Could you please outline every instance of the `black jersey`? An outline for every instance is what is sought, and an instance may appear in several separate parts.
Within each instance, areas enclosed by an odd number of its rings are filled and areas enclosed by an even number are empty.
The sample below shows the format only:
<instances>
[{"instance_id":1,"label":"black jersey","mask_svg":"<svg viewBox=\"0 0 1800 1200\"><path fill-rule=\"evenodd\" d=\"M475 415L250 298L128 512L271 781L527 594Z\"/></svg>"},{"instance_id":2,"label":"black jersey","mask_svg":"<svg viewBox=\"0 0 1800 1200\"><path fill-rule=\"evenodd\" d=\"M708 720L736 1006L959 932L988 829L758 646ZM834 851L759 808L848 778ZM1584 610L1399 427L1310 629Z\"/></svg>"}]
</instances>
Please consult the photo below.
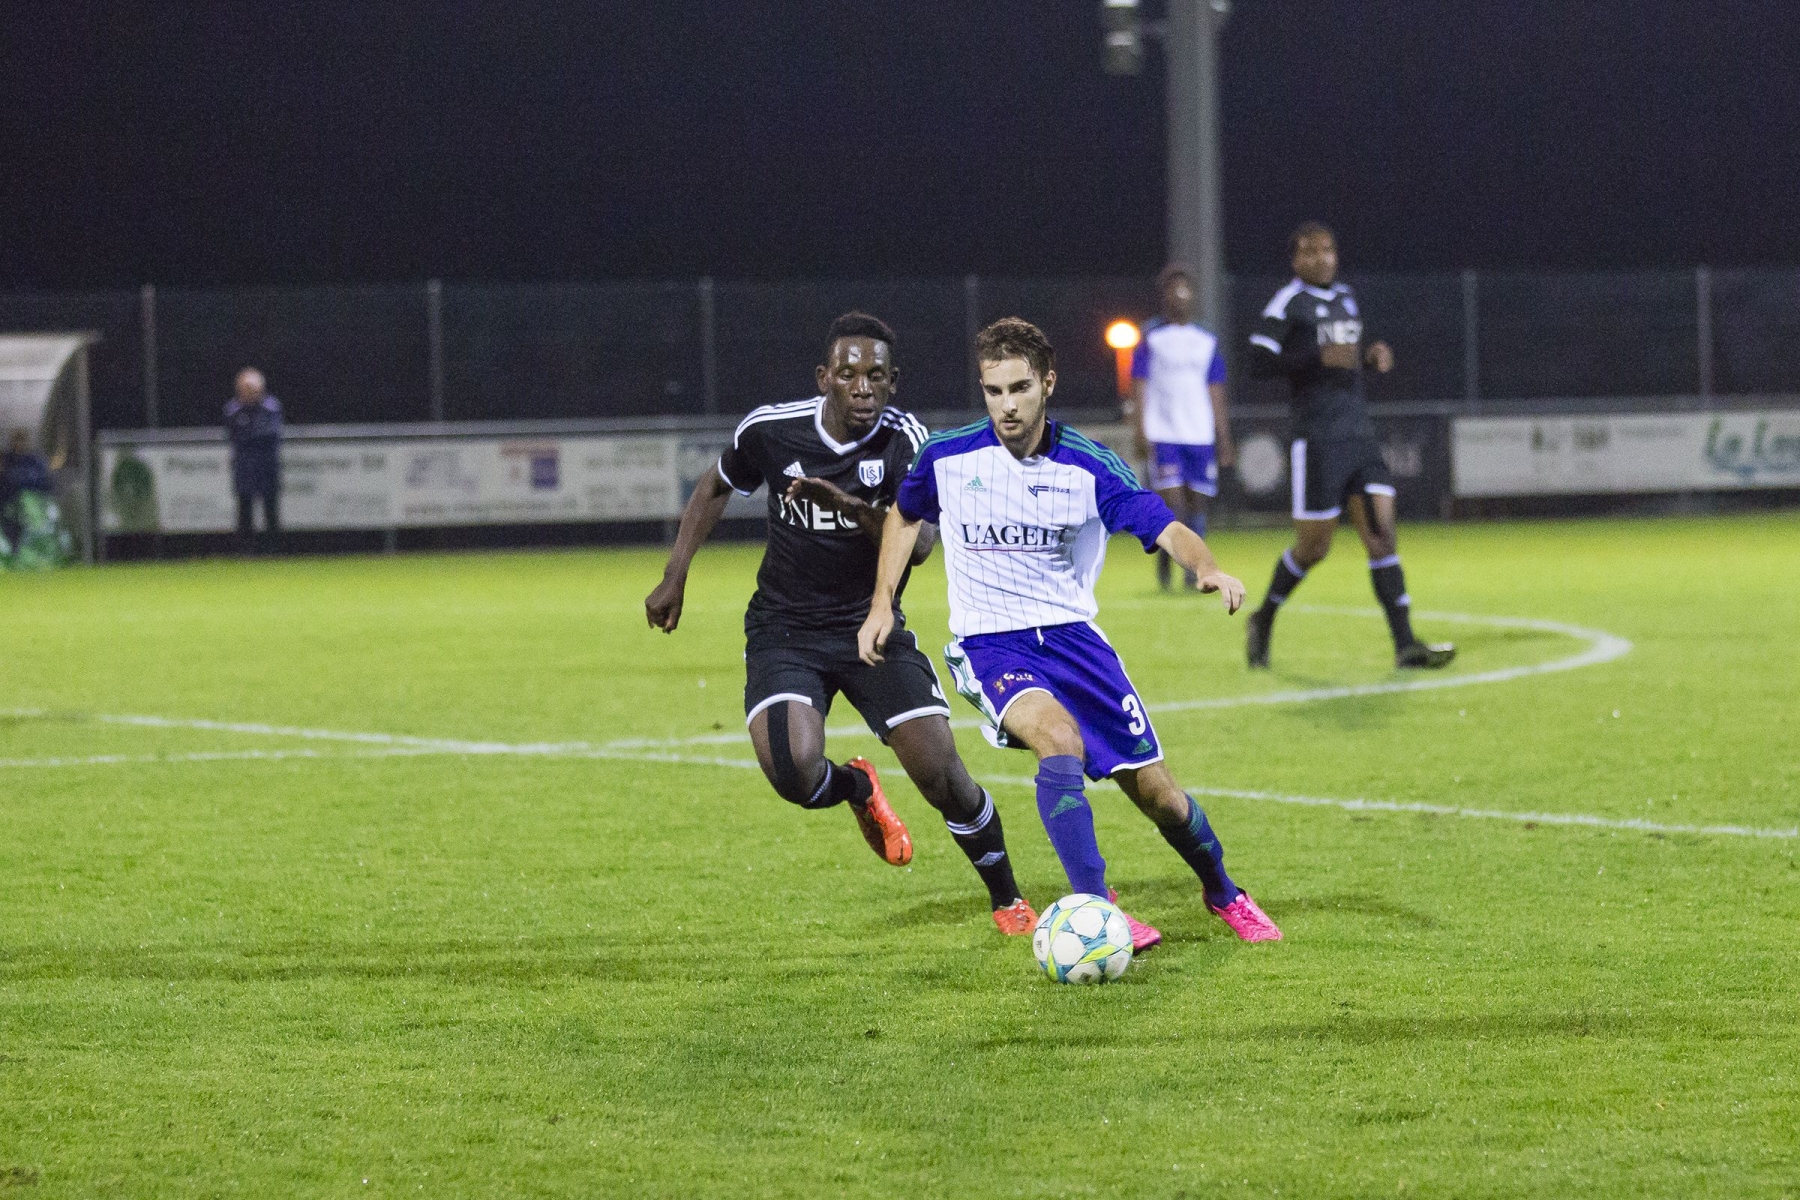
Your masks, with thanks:
<instances>
[{"instance_id":1,"label":"black jersey","mask_svg":"<svg viewBox=\"0 0 1800 1200\"><path fill-rule=\"evenodd\" d=\"M1293 437L1313 441L1340 441L1375 437L1375 429L1365 401L1360 349L1356 368L1328 368L1320 362L1320 348L1329 344L1360 345L1364 328L1352 288L1341 282L1319 289L1296 278L1277 292L1263 311L1256 333L1250 337L1250 373L1259 377L1285 376L1290 382Z\"/></svg>"},{"instance_id":2,"label":"black jersey","mask_svg":"<svg viewBox=\"0 0 1800 1200\"><path fill-rule=\"evenodd\" d=\"M793 479L804 476L820 479L873 504L887 507L928 435L924 425L909 413L890 407L881 411L875 428L860 441L846 444L834 441L822 426L823 397L757 408L741 422L717 466L723 479L746 496L762 486L769 488L767 545L745 621L748 637L763 627L854 634L867 616L877 574L878 546L853 520L804 500L788 500L785 494ZM904 576L895 597L896 627L900 628L899 593L905 586Z\"/></svg>"}]
</instances>

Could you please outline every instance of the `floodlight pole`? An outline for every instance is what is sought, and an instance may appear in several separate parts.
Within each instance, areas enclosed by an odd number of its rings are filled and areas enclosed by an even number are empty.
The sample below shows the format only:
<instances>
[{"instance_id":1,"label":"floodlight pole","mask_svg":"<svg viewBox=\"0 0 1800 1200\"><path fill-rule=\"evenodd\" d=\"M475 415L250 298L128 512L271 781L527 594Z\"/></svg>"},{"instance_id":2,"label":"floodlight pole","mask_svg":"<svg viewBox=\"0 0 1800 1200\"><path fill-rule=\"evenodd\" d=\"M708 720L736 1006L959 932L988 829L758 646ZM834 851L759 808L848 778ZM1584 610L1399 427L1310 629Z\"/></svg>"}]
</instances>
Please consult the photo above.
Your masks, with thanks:
<instances>
[{"instance_id":1,"label":"floodlight pole","mask_svg":"<svg viewBox=\"0 0 1800 1200\"><path fill-rule=\"evenodd\" d=\"M1166 247L1169 260L1183 262L1196 271L1197 316L1217 332L1225 317L1218 83L1218 40L1230 13L1230 0L1167 0L1167 18L1147 21L1140 15L1144 0L1102 0L1104 67L1109 74L1134 75L1142 73L1146 36L1162 40L1165 62L1167 221Z\"/></svg>"},{"instance_id":2,"label":"floodlight pole","mask_svg":"<svg viewBox=\"0 0 1800 1200\"><path fill-rule=\"evenodd\" d=\"M1225 315L1218 81L1218 39L1230 14L1230 0L1168 0L1168 16L1163 38L1166 77L1167 151L1167 246L1170 260L1188 263L1196 272L1197 314L1202 324L1219 331Z\"/></svg>"}]
</instances>

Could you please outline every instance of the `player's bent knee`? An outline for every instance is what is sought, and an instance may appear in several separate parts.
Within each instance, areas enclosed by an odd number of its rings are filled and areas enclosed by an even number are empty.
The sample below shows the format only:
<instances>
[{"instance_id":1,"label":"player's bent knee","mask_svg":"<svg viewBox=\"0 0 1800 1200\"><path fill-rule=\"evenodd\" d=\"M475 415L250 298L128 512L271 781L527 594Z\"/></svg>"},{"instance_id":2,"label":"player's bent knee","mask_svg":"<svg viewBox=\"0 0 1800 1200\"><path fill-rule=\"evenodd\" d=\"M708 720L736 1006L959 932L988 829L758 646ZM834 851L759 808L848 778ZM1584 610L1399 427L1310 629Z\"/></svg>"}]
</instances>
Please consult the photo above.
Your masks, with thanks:
<instances>
[{"instance_id":1,"label":"player's bent knee","mask_svg":"<svg viewBox=\"0 0 1800 1200\"><path fill-rule=\"evenodd\" d=\"M1302 538L1297 540L1293 551L1296 561L1304 568L1309 570L1327 557L1331 547L1330 537L1318 538Z\"/></svg>"},{"instance_id":2,"label":"player's bent knee","mask_svg":"<svg viewBox=\"0 0 1800 1200\"><path fill-rule=\"evenodd\" d=\"M1085 747L1078 728L1072 722L1065 726L1059 725L1047 726L1039 730L1029 743L1040 759L1059 756L1084 757Z\"/></svg>"},{"instance_id":3,"label":"player's bent knee","mask_svg":"<svg viewBox=\"0 0 1800 1200\"><path fill-rule=\"evenodd\" d=\"M795 762L785 773L770 772L770 780L777 794L790 803L803 807L818 807L821 799L820 792L828 768L824 757L820 756L808 762Z\"/></svg>"}]
</instances>

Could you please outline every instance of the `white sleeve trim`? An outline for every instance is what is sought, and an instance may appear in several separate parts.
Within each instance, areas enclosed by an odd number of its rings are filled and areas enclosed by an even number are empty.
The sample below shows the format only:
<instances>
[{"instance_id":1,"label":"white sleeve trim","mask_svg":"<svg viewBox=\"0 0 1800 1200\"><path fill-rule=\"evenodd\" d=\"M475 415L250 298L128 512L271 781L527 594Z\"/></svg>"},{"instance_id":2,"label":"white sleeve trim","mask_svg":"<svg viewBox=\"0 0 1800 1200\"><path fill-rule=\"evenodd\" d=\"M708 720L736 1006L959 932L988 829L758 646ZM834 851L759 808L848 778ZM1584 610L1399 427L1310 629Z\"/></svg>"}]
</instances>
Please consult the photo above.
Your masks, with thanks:
<instances>
[{"instance_id":1,"label":"white sleeve trim","mask_svg":"<svg viewBox=\"0 0 1800 1200\"><path fill-rule=\"evenodd\" d=\"M1250 336L1249 341L1252 345L1264 348L1277 355L1281 353L1282 348L1279 342L1269 336L1258 333Z\"/></svg>"},{"instance_id":2,"label":"white sleeve trim","mask_svg":"<svg viewBox=\"0 0 1800 1200\"><path fill-rule=\"evenodd\" d=\"M1297 277L1277 292L1263 311L1262 316L1273 318L1285 318L1287 306L1303 287L1303 283Z\"/></svg>"},{"instance_id":3,"label":"white sleeve trim","mask_svg":"<svg viewBox=\"0 0 1800 1200\"><path fill-rule=\"evenodd\" d=\"M737 486L724 472L722 460L715 463L715 469L721 479L736 493L743 496L749 497L754 495L754 491L745 491Z\"/></svg>"}]
</instances>

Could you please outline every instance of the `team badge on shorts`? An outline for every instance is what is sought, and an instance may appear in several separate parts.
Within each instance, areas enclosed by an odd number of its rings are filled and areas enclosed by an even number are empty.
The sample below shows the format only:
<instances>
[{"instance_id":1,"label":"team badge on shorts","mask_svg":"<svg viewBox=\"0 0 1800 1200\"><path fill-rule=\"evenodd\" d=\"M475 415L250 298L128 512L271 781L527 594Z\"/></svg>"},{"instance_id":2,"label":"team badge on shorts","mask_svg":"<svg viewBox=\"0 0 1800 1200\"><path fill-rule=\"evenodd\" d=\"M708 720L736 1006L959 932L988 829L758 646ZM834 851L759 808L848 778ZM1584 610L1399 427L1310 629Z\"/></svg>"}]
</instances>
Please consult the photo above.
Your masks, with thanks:
<instances>
[{"instance_id":1,"label":"team badge on shorts","mask_svg":"<svg viewBox=\"0 0 1800 1200\"><path fill-rule=\"evenodd\" d=\"M885 474L885 460L873 460L863 461L858 464L859 478L864 485L871 488L876 487L882 482Z\"/></svg>"}]
</instances>

